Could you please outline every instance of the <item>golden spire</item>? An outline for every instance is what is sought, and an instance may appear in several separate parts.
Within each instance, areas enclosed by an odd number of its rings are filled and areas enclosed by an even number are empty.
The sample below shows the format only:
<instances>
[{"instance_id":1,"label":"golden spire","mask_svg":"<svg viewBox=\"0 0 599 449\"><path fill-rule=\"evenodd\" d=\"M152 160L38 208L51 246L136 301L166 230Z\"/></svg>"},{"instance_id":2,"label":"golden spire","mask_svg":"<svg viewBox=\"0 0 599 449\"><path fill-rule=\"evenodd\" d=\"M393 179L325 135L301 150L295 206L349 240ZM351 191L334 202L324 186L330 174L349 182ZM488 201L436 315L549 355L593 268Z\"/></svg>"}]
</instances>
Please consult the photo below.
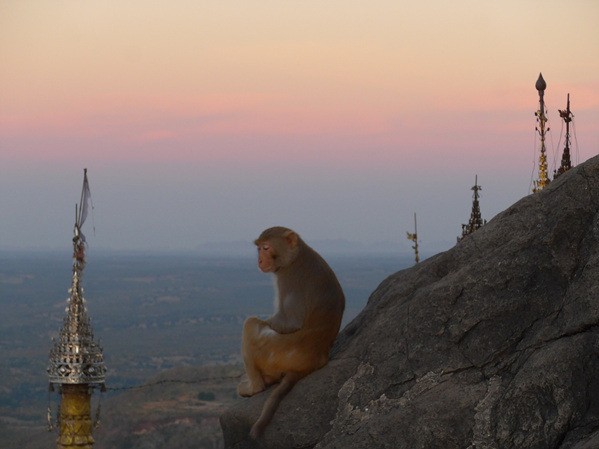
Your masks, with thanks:
<instances>
[{"instance_id":1,"label":"golden spire","mask_svg":"<svg viewBox=\"0 0 599 449\"><path fill-rule=\"evenodd\" d=\"M544 101L544 92L546 88L546 83L542 76L542 74L540 73L535 85L539 95L539 110L535 113L538 125L536 129L540 136L540 152L538 170L538 180L534 182L533 192L535 193L545 188L549 184L547 160L545 143L546 131L549 131L549 128L545 129L547 119L545 113L546 111Z\"/></svg>"}]
</instances>

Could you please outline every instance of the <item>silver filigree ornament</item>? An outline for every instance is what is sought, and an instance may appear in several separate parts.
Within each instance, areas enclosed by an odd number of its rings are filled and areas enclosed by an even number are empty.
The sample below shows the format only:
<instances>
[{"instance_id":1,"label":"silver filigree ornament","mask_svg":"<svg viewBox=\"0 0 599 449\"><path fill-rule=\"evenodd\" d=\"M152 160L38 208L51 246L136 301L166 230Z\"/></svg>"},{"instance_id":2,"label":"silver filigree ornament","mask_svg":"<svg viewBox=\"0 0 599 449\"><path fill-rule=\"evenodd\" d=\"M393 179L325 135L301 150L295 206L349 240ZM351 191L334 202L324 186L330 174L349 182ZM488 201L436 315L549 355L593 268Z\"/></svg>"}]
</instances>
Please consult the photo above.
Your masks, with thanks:
<instances>
[{"instance_id":1,"label":"silver filigree ornament","mask_svg":"<svg viewBox=\"0 0 599 449\"><path fill-rule=\"evenodd\" d=\"M80 285L81 274L78 269L77 264L74 264L73 284L71 289L63 325L51 351L48 369L49 381L56 384L103 384L105 380L106 369L104 363L102 348L95 342L88 314L84 302Z\"/></svg>"},{"instance_id":2,"label":"silver filigree ornament","mask_svg":"<svg viewBox=\"0 0 599 449\"><path fill-rule=\"evenodd\" d=\"M85 264L85 238L81 231L81 227L87 214L83 206L87 203L85 195L86 179L82 196L82 208L76 216L73 243L73 270L72 281L67 301L66 314L58 338L54 340L54 345L50 352L49 363L47 370L49 377L50 384L104 384L106 371L102 349L94 340L92 329L85 305L81 283L82 275Z\"/></svg>"}]
</instances>

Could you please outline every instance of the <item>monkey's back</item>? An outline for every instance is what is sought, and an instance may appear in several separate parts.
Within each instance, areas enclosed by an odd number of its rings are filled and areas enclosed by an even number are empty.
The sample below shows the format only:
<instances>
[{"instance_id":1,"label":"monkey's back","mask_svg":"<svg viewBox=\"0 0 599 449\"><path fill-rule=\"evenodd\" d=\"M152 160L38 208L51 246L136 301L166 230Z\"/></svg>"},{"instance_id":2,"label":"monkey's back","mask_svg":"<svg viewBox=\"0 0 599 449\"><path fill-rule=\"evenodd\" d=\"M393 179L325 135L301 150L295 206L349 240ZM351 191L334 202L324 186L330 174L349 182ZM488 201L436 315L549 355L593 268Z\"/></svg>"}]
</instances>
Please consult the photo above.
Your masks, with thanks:
<instances>
[{"instance_id":1,"label":"monkey's back","mask_svg":"<svg viewBox=\"0 0 599 449\"><path fill-rule=\"evenodd\" d=\"M299 272L304 274L292 280L294 286L303 297L303 303L305 308L305 318L301 332L305 333L305 344L314 345L315 350L319 350L328 353L339 331L345 306L345 297L340 284L334 272L323 258L305 243L294 264L298 264Z\"/></svg>"}]
</instances>

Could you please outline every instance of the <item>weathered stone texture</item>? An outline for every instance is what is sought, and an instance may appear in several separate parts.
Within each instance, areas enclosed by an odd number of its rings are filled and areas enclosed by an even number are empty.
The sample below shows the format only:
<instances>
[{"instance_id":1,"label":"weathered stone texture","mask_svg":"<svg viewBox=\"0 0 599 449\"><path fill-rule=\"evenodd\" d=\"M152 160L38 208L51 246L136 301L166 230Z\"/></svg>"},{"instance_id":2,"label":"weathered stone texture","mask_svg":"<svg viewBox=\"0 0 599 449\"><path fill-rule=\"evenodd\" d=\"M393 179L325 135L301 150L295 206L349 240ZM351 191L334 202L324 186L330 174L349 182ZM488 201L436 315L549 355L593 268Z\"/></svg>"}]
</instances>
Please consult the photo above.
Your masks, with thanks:
<instances>
[{"instance_id":1,"label":"weathered stone texture","mask_svg":"<svg viewBox=\"0 0 599 449\"><path fill-rule=\"evenodd\" d=\"M342 331L335 346L331 364L300 382L285 398L262 439L256 443L246 439L249 428L258 415L267 393L241 402L220 418L227 448L285 448L502 449L599 449L599 155L561 176L540 193L527 196L449 250L386 279L371 296L365 310Z\"/></svg>"}]
</instances>

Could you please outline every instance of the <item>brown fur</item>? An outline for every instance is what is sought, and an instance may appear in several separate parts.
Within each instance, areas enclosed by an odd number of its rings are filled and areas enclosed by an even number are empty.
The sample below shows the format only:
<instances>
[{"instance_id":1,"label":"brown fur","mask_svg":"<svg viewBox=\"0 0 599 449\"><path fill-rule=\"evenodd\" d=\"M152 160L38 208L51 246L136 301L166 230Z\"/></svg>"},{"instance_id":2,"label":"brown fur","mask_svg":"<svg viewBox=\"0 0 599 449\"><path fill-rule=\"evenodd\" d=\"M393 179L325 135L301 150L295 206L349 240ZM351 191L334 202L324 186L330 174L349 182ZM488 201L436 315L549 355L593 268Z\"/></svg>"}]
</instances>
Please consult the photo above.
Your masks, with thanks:
<instances>
[{"instance_id":1,"label":"brown fur","mask_svg":"<svg viewBox=\"0 0 599 449\"><path fill-rule=\"evenodd\" d=\"M327 263L292 230L281 227L266 229L255 242L259 253L258 265L262 271L275 273L278 293L275 302L276 312L266 320L250 316L243 325L242 350L247 378L239 384L238 391L241 396L251 396L264 390L270 385L279 383L265 404L261 416L251 429L251 437L256 438L262 434L282 399L300 379L327 364L329 357L329 352L338 333L344 309L344 294L334 273Z\"/></svg>"}]
</instances>

